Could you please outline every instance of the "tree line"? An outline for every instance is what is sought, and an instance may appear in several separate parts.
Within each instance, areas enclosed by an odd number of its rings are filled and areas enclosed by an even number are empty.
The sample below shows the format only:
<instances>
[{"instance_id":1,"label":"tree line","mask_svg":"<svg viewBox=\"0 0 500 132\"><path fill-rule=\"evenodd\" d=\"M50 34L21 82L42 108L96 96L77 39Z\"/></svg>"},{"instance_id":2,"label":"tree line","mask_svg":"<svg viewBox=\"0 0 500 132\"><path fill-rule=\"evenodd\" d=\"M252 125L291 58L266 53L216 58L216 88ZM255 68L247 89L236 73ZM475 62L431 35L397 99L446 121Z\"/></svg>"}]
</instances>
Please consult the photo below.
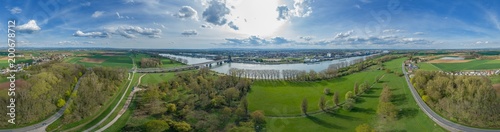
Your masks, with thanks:
<instances>
[{"instance_id":1,"label":"tree line","mask_svg":"<svg viewBox=\"0 0 500 132\"><path fill-rule=\"evenodd\" d=\"M500 99L498 93L492 87L491 81L487 77L471 76L450 76L439 72L417 71L411 81L413 85L426 103L437 112L447 118L457 122L471 126L494 128L500 128Z\"/></svg>"},{"instance_id":2,"label":"tree line","mask_svg":"<svg viewBox=\"0 0 500 132\"><path fill-rule=\"evenodd\" d=\"M140 62L140 67L143 68L150 68L161 67L163 64L160 58L142 58Z\"/></svg>"}]
</instances>

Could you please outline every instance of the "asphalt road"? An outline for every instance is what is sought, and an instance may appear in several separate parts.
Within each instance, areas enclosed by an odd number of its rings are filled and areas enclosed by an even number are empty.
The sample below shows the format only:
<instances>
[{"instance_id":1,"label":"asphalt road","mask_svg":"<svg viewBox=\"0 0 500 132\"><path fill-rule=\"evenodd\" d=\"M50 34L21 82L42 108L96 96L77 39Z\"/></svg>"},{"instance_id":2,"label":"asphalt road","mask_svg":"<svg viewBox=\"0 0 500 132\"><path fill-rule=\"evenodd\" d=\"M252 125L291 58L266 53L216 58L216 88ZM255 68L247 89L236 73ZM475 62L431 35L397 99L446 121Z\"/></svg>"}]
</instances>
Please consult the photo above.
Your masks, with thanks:
<instances>
[{"instance_id":1,"label":"asphalt road","mask_svg":"<svg viewBox=\"0 0 500 132\"><path fill-rule=\"evenodd\" d=\"M72 99L70 98L62 108L57 112L53 115L47 119L39 123L32 125L20 128L12 129L0 130L0 132L45 132L45 130L47 127L47 126L51 124L61 117L69 104L71 104ZM78 80L78 81L73 90L73 92L72 94L76 92L80 85L81 79L84 75Z\"/></svg>"},{"instance_id":2,"label":"asphalt road","mask_svg":"<svg viewBox=\"0 0 500 132\"><path fill-rule=\"evenodd\" d=\"M429 106L427 106L411 83L409 79L408 74L406 71L403 62L402 66L402 70L405 76L406 81L415 100L424 113L436 123L445 129L449 131L456 132L462 131L469 132L500 132L500 130L486 129L476 128L465 126L455 123L443 118L432 110Z\"/></svg>"}]
</instances>

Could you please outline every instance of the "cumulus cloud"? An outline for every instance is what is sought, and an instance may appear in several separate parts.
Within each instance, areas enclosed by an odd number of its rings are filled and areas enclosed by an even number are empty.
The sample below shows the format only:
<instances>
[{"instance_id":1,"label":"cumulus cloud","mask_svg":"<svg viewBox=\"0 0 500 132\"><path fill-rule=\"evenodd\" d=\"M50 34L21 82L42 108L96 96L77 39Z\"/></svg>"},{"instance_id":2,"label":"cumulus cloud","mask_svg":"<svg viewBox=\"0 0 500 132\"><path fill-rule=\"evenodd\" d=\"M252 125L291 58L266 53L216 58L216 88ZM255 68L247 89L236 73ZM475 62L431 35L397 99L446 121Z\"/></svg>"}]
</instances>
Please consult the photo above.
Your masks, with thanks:
<instances>
[{"instance_id":1,"label":"cumulus cloud","mask_svg":"<svg viewBox=\"0 0 500 132\"><path fill-rule=\"evenodd\" d=\"M99 17L103 15L104 11L95 11L92 15L92 16L90 17L95 18Z\"/></svg>"},{"instance_id":2,"label":"cumulus cloud","mask_svg":"<svg viewBox=\"0 0 500 132\"><path fill-rule=\"evenodd\" d=\"M298 38L306 41L310 41L315 37L310 36L301 36Z\"/></svg>"},{"instance_id":3,"label":"cumulus cloud","mask_svg":"<svg viewBox=\"0 0 500 132\"><path fill-rule=\"evenodd\" d=\"M210 25L206 24L202 24L201 27L202 28L212 28Z\"/></svg>"},{"instance_id":4,"label":"cumulus cloud","mask_svg":"<svg viewBox=\"0 0 500 132\"><path fill-rule=\"evenodd\" d=\"M422 32L415 32L414 35L424 35L424 33Z\"/></svg>"},{"instance_id":5,"label":"cumulus cloud","mask_svg":"<svg viewBox=\"0 0 500 132\"><path fill-rule=\"evenodd\" d=\"M107 33L103 32L89 32L85 33L79 30L77 30L73 35L73 36L78 37L82 37L97 38L108 38L111 36Z\"/></svg>"},{"instance_id":6,"label":"cumulus cloud","mask_svg":"<svg viewBox=\"0 0 500 132\"><path fill-rule=\"evenodd\" d=\"M346 31L348 32L342 33L343 32L336 34L337 35L333 38L337 39L341 39L346 38L352 35L354 32L353 30L349 30L351 31Z\"/></svg>"},{"instance_id":7,"label":"cumulus cloud","mask_svg":"<svg viewBox=\"0 0 500 132\"><path fill-rule=\"evenodd\" d=\"M228 23L228 26L234 30L239 30L239 28L240 27L236 26L232 21Z\"/></svg>"},{"instance_id":8,"label":"cumulus cloud","mask_svg":"<svg viewBox=\"0 0 500 132\"><path fill-rule=\"evenodd\" d=\"M30 20L28 23L18 26L15 28L18 32L27 33L31 33L41 30L41 28L37 25L35 20Z\"/></svg>"},{"instance_id":9,"label":"cumulus cloud","mask_svg":"<svg viewBox=\"0 0 500 132\"><path fill-rule=\"evenodd\" d=\"M120 35L127 38L136 38L136 35L140 35L149 37L150 38L158 38L162 37L160 36L162 31L161 29L147 28L140 27L136 26L119 26L121 27L109 28L107 29L108 31L109 32Z\"/></svg>"},{"instance_id":10,"label":"cumulus cloud","mask_svg":"<svg viewBox=\"0 0 500 132\"><path fill-rule=\"evenodd\" d=\"M364 45L362 44L369 45L428 45L434 43L434 41L432 41L420 38L411 38L401 37L392 35L390 36L375 36L363 37L355 36L345 37L341 39L322 40L320 41L315 42L312 44L319 45Z\"/></svg>"},{"instance_id":11,"label":"cumulus cloud","mask_svg":"<svg viewBox=\"0 0 500 132\"><path fill-rule=\"evenodd\" d=\"M180 10L179 9L178 13L173 15L174 16L182 19L189 18L193 19L194 20L198 20L198 18L197 14L198 14L196 10L189 6L182 6Z\"/></svg>"},{"instance_id":12,"label":"cumulus cloud","mask_svg":"<svg viewBox=\"0 0 500 132\"><path fill-rule=\"evenodd\" d=\"M312 2L312 0L294 0L294 9L292 11L293 15L299 17L305 17L309 16L312 12L312 7L310 5Z\"/></svg>"},{"instance_id":13,"label":"cumulus cloud","mask_svg":"<svg viewBox=\"0 0 500 132\"><path fill-rule=\"evenodd\" d=\"M8 11L12 12L10 13L13 14L18 14L22 12L22 11L23 10L18 7L14 7Z\"/></svg>"},{"instance_id":14,"label":"cumulus cloud","mask_svg":"<svg viewBox=\"0 0 500 132\"><path fill-rule=\"evenodd\" d=\"M188 30L184 31L180 34L188 37L190 36L193 36L198 35L198 34L196 30Z\"/></svg>"},{"instance_id":15,"label":"cumulus cloud","mask_svg":"<svg viewBox=\"0 0 500 132\"><path fill-rule=\"evenodd\" d=\"M267 39L259 37L260 36L251 36L247 38L239 38L241 39L235 38L228 38L224 39L227 41L224 43L220 43L220 45L243 46L258 46L271 45L290 44L295 42L295 41L287 39L283 37L275 37Z\"/></svg>"},{"instance_id":16,"label":"cumulus cloud","mask_svg":"<svg viewBox=\"0 0 500 132\"><path fill-rule=\"evenodd\" d=\"M202 14L203 17L205 21L212 24L221 26L227 23L227 19L224 17L229 14L230 14L230 10L223 1L215 0L213 0L209 2L208 6Z\"/></svg>"},{"instance_id":17,"label":"cumulus cloud","mask_svg":"<svg viewBox=\"0 0 500 132\"><path fill-rule=\"evenodd\" d=\"M285 5L281 5L277 7L276 11L278 11L278 15L277 19L280 20L286 20L292 17L305 17L309 16L312 12L312 8L310 5L312 2L312 0L294 0L293 9L287 8L289 7Z\"/></svg>"}]
</instances>

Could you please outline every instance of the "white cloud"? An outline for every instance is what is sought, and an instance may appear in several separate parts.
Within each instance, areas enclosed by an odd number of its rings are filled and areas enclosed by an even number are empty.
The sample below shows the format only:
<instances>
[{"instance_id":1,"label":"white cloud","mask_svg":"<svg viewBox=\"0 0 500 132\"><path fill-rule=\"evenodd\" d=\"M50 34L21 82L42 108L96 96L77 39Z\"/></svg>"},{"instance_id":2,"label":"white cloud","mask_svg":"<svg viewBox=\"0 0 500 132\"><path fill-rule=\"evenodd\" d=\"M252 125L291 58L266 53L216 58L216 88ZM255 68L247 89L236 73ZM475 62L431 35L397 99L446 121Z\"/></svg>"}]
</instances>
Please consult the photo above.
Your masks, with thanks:
<instances>
[{"instance_id":1,"label":"white cloud","mask_svg":"<svg viewBox=\"0 0 500 132\"><path fill-rule=\"evenodd\" d=\"M424 32L415 32L414 35L424 35Z\"/></svg>"},{"instance_id":2,"label":"white cloud","mask_svg":"<svg viewBox=\"0 0 500 132\"><path fill-rule=\"evenodd\" d=\"M278 15L277 19L280 20L286 20L292 17L305 17L309 16L312 12L312 8L310 5L312 2L312 0L294 0L293 9L287 8L289 7L285 5L281 5L276 8L276 11L278 11Z\"/></svg>"},{"instance_id":3,"label":"white cloud","mask_svg":"<svg viewBox=\"0 0 500 132\"><path fill-rule=\"evenodd\" d=\"M226 42L222 43L219 43L219 45L238 46L260 46L273 45L290 44L295 43L295 41L287 39L283 37L274 37L266 39L267 38L262 38L258 36L251 36L247 38L240 38L242 39L234 38L225 38Z\"/></svg>"},{"instance_id":4,"label":"white cloud","mask_svg":"<svg viewBox=\"0 0 500 132\"><path fill-rule=\"evenodd\" d=\"M198 14L196 10L189 6L183 6L178 12L178 13L173 15L173 16L184 19L185 18L190 18L194 20L198 20Z\"/></svg>"},{"instance_id":5,"label":"white cloud","mask_svg":"<svg viewBox=\"0 0 500 132\"><path fill-rule=\"evenodd\" d=\"M205 21L212 24L221 26L227 23L226 15L230 14L230 9L227 7L225 1L213 0L211 1L210 1L208 6L202 14L203 17Z\"/></svg>"},{"instance_id":6,"label":"white cloud","mask_svg":"<svg viewBox=\"0 0 500 132\"><path fill-rule=\"evenodd\" d=\"M403 32L405 30L395 29L385 29L387 30L383 30L382 33L389 33L390 34Z\"/></svg>"},{"instance_id":7,"label":"white cloud","mask_svg":"<svg viewBox=\"0 0 500 132\"><path fill-rule=\"evenodd\" d=\"M35 20L31 20L27 23L16 27L16 29L17 31L25 33L31 33L41 30L41 28L37 25Z\"/></svg>"},{"instance_id":8,"label":"white cloud","mask_svg":"<svg viewBox=\"0 0 500 132\"><path fill-rule=\"evenodd\" d=\"M95 11L92 15L91 17L96 18L102 16L104 13L104 11Z\"/></svg>"},{"instance_id":9,"label":"white cloud","mask_svg":"<svg viewBox=\"0 0 500 132\"><path fill-rule=\"evenodd\" d=\"M337 35L333 38L337 39L341 39L346 38L352 35L354 32L353 30L349 30L351 31L346 31L348 32L342 33L343 32L336 34Z\"/></svg>"},{"instance_id":10,"label":"white cloud","mask_svg":"<svg viewBox=\"0 0 500 132\"><path fill-rule=\"evenodd\" d=\"M19 7L15 7L9 10L11 13L12 14L18 14L22 12L22 8L21 10Z\"/></svg>"},{"instance_id":11,"label":"white cloud","mask_svg":"<svg viewBox=\"0 0 500 132\"><path fill-rule=\"evenodd\" d=\"M61 45L67 45L65 46L70 45L74 45L72 46L77 45L87 45L96 44L95 42L91 41L86 41L82 42L76 41L60 41L56 44Z\"/></svg>"},{"instance_id":12,"label":"white cloud","mask_svg":"<svg viewBox=\"0 0 500 132\"><path fill-rule=\"evenodd\" d=\"M188 30L184 31L180 34L188 37L190 36L193 36L198 35L198 34L196 30Z\"/></svg>"},{"instance_id":13,"label":"white cloud","mask_svg":"<svg viewBox=\"0 0 500 132\"><path fill-rule=\"evenodd\" d=\"M231 29L235 30L239 30L239 28L240 27L236 26L232 21L228 23L228 25Z\"/></svg>"},{"instance_id":14,"label":"white cloud","mask_svg":"<svg viewBox=\"0 0 500 132\"><path fill-rule=\"evenodd\" d=\"M103 32L89 32L85 33L79 30L77 30L73 35L73 36L78 37L82 37L97 38L108 38L111 36L107 33Z\"/></svg>"},{"instance_id":15,"label":"white cloud","mask_svg":"<svg viewBox=\"0 0 500 132\"><path fill-rule=\"evenodd\" d=\"M147 28L140 27L136 26L118 26L120 27L115 27L107 28L107 31L111 33L120 35L127 38L136 38L136 35L141 35L146 36L150 38L158 38L162 37L160 36L162 31L161 29Z\"/></svg>"},{"instance_id":16,"label":"white cloud","mask_svg":"<svg viewBox=\"0 0 500 132\"><path fill-rule=\"evenodd\" d=\"M116 12L117 18L120 19L134 19L134 17L132 17L120 15L120 13Z\"/></svg>"},{"instance_id":17,"label":"white cloud","mask_svg":"<svg viewBox=\"0 0 500 132\"><path fill-rule=\"evenodd\" d=\"M294 8L291 12L294 16L301 17L305 17L309 16L312 12L312 7L310 5L312 2L312 0L294 0Z\"/></svg>"}]
</instances>

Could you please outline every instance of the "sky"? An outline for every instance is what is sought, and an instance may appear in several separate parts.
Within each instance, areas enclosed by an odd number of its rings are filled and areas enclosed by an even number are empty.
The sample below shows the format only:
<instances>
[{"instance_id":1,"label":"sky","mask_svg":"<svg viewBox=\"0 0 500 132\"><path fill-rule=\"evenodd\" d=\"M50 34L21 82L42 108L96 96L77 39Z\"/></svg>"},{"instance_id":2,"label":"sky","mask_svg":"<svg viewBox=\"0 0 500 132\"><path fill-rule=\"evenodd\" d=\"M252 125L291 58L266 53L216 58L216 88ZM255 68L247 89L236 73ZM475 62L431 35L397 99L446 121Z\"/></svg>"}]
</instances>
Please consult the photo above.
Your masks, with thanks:
<instances>
[{"instance_id":1,"label":"sky","mask_svg":"<svg viewBox=\"0 0 500 132\"><path fill-rule=\"evenodd\" d=\"M101 47L124 48L163 49L196 49L219 48L252 48L275 49L283 48L332 49L439 49L500 48L500 1L490 0L377 0L31 0L27 1L9 0L0 5L0 35L1 47L7 47L7 20L16 20L16 31L17 47Z\"/></svg>"}]
</instances>

